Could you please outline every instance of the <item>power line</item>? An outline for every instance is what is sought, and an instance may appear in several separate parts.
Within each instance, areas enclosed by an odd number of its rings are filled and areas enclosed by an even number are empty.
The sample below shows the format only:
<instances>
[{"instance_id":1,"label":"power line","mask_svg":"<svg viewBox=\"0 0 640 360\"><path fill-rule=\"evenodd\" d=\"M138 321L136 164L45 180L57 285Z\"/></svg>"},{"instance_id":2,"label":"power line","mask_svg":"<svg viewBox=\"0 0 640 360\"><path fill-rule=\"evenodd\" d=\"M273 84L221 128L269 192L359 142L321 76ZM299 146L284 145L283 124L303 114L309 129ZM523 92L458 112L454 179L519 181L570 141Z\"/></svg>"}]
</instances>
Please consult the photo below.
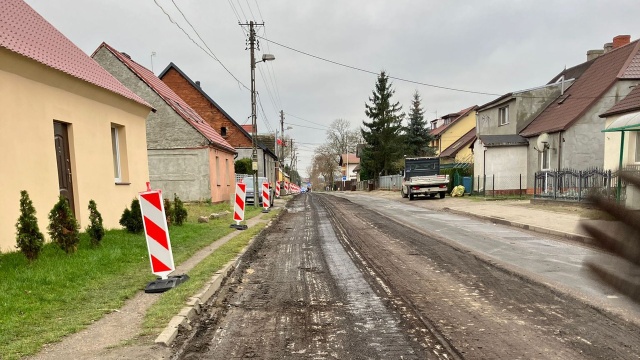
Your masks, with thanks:
<instances>
[{"instance_id":1,"label":"power line","mask_svg":"<svg viewBox=\"0 0 640 360\"><path fill-rule=\"evenodd\" d=\"M209 56L219 63L227 72L229 74L237 81L237 83L249 91L249 88L240 81L215 55L202 39L196 30L197 35L200 39L205 45L209 51L206 50L191 37L165 10L157 1L158 0L153 0L156 5L160 8L165 15L166 15L170 22L177 26L189 39L192 42L197 46ZM173 0L172 1L178 10L189 24L191 25L182 12L178 7Z\"/></svg>"},{"instance_id":2,"label":"power line","mask_svg":"<svg viewBox=\"0 0 640 360\"><path fill-rule=\"evenodd\" d=\"M275 101L271 90L270 90L268 82L265 79L263 72L259 66L258 69L258 70L263 81L267 90L268 95L274 108L274 110L277 110L278 108Z\"/></svg>"},{"instance_id":3,"label":"power line","mask_svg":"<svg viewBox=\"0 0 640 360\"><path fill-rule=\"evenodd\" d=\"M256 20L256 19L253 13L250 5L248 1L249 0L245 0L248 8L249 8L249 11L252 17L252 19Z\"/></svg>"},{"instance_id":4,"label":"power line","mask_svg":"<svg viewBox=\"0 0 640 360\"><path fill-rule=\"evenodd\" d=\"M249 20L248 19L240 3L240 0L237 0L238 6L239 7L241 12L244 17L245 21Z\"/></svg>"},{"instance_id":5,"label":"power line","mask_svg":"<svg viewBox=\"0 0 640 360\"><path fill-rule=\"evenodd\" d=\"M375 75L379 75L379 73L349 65L338 62L305 52L288 46L266 38L258 36L260 38L268 42L270 42L287 49L310 57L327 62L350 69ZM425 83L417 81L406 79L393 76L387 76L391 79L425 86L447 90L460 92L494 96L501 96L502 94L474 91L454 88Z\"/></svg>"},{"instance_id":6,"label":"power line","mask_svg":"<svg viewBox=\"0 0 640 360\"><path fill-rule=\"evenodd\" d=\"M284 113L290 116L298 119L315 125L322 126L328 129L330 129L330 127L322 124L307 120L295 115L291 114L287 112Z\"/></svg>"},{"instance_id":7,"label":"power line","mask_svg":"<svg viewBox=\"0 0 640 360\"><path fill-rule=\"evenodd\" d=\"M326 131L326 129L322 129L308 126L301 125L288 122L285 122L284 124L296 126L304 128L314 129L317 130Z\"/></svg>"}]
</instances>

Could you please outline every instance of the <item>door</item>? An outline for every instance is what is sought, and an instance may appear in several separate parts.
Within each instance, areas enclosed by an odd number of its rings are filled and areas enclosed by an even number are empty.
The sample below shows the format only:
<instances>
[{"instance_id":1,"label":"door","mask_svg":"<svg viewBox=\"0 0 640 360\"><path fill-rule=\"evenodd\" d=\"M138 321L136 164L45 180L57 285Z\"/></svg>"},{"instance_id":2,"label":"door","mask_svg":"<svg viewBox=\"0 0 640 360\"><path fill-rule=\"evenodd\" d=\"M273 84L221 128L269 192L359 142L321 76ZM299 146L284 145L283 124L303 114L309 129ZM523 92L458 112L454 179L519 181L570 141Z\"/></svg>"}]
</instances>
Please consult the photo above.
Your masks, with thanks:
<instances>
[{"instance_id":1,"label":"door","mask_svg":"<svg viewBox=\"0 0 640 360\"><path fill-rule=\"evenodd\" d=\"M58 174L59 188L60 194L66 198L71 209L75 215L74 204L72 177L68 137L67 124L58 122L54 122L54 134L56 157Z\"/></svg>"}]
</instances>

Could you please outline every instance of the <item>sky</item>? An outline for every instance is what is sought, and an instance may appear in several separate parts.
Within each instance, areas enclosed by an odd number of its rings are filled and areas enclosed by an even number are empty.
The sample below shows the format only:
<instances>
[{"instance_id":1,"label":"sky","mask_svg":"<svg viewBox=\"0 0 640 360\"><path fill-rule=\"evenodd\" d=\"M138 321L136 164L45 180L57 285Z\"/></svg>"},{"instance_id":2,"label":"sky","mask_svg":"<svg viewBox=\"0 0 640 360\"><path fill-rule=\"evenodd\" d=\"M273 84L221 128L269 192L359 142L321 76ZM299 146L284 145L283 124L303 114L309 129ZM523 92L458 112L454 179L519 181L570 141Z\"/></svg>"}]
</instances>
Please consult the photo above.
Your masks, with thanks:
<instances>
[{"instance_id":1,"label":"sky","mask_svg":"<svg viewBox=\"0 0 640 360\"><path fill-rule=\"evenodd\" d=\"M264 53L274 54L275 61L257 64L255 78L259 101L257 126L259 133L274 132L280 125L279 111L285 111L285 134L292 137L298 153L297 169L305 177L315 148L325 142L327 126L337 119L345 119L357 130L367 118L363 112L375 86L378 73L383 70L391 77L395 100L408 112L415 90L421 95L427 121L475 105L482 105L505 93L544 85L563 69L586 61L586 51L600 49L616 35L629 34L634 41L640 35L637 21L640 5L638 0L466 0L385 0L325 0L321 1L281 0L25 0L39 13L86 53L90 54L104 41L159 75L171 61L195 81L199 80L203 89L240 124L250 124L251 108L250 83L250 54L247 48L247 27L238 25L252 20L265 25L257 27L260 49L256 54L258 61ZM448 90L428 85L457 89L462 91Z\"/></svg>"}]
</instances>

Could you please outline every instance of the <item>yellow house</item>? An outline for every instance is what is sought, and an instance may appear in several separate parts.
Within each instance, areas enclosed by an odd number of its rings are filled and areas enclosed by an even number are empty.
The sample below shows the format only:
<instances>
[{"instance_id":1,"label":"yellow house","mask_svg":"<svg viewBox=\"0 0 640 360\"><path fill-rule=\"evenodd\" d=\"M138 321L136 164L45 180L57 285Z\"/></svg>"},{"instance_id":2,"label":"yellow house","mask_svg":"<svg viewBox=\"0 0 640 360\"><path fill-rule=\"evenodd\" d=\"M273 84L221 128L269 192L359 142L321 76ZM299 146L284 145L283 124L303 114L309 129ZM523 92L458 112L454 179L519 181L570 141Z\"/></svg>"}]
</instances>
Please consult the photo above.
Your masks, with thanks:
<instances>
[{"instance_id":1,"label":"yellow house","mask_svg":"<svg viewBox=\"0 0 640 360\"><path fill-rule=\"evenodd\" d=\"M441 159L441 163L464 162L473 162L473 155L469 146L475 139L476 115L476 105L456 113L445 116L444 123L435 129L431 130L431 133L434 137L432 144L436 149L436 153Z\"/></svg>"},{"instance_id":2,"label":"yellow house","mask_svg":"<svg viewBox=\"0 0 640 360\"><path fill-rule=\"evenodd\" d=\"M6 0L0 15L0 22L5 30L0 39L0 149L4 174L0 194L5 204L0 210L0 252L16 251L15 225L19 215L20 190L27 190L36 210L40 229L47 237L48 213L61 195L67 198L82 228L88 225L88 202L95 199L106 228L119 227L118 221L122 212L140 190L144 190L148 175L145 127L145 119L152 109L150 105L125 87L25 3L21 0Z\"/></svg>"}]
</instances>

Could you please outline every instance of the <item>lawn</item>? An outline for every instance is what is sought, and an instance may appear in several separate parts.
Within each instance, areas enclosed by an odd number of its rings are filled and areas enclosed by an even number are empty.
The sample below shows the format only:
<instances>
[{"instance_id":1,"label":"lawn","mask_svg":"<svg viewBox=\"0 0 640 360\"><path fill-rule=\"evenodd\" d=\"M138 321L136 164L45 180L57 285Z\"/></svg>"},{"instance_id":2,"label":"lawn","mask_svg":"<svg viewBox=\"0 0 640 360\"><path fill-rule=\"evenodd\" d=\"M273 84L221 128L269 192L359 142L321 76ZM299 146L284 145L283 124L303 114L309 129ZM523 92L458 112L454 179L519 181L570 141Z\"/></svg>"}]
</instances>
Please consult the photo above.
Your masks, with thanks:
<instances>
[{"instance_id":1,"label":"lawn","mask_svg":"<svg viewBox=\"0 0 640 360\"><path fill-rule=\"evenodd\" d=\"M0 254L0 329L0 358L10 359L36 353L43 344L58 341L64 336L79 331L97 319L119 307L155 277L151 273L144 234L131 234L121 230L109 230L99 247L92 247L87 234L81 233L81 242L76 253L69 256L53 244L46 244L38 260L30 264L20 252ZM176 266L187 259L200 249L234 230L228 227L232 222L230 213L220 219L201 224L196 222L197 214L207 214L230 209L228 205L190 204L187 208L190 213L188 220L183 226L174 226L169 229ZM246 219L258 215L260 210L247 207Z\"/></svg>"}]
</instances>

